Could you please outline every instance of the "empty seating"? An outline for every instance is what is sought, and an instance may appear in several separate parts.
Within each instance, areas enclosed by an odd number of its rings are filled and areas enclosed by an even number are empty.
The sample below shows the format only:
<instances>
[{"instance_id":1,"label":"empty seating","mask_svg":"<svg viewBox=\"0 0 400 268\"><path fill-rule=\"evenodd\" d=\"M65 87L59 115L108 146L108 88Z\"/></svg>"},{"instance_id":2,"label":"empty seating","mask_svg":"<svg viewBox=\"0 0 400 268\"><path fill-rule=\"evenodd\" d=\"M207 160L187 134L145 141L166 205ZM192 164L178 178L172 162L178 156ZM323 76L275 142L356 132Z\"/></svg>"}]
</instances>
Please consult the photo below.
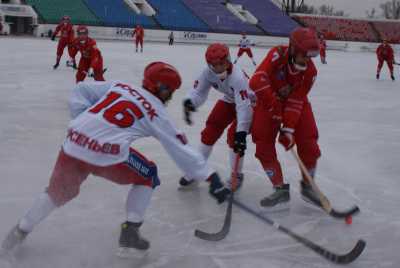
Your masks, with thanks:
<instances>
[{"instance_id":1,"label":"empty seating","mask_svg":"<svg viewBox=\"0 0 400 268\"><path fill-rule=\"evenodd\" d=\"M292 18L284 13L274 4L268 0L261 1L257 0L231 0L230 3L239 4L243 6L243 8L251 12L254 16L258 18L258 24L268 33L272 35L284 36L288 36L292 30L299 26Z\"/></svg>"},{"instance_id":2,"label":"empty seating","mask_svg":"<svg viewBox=\"0 0 400 268\"><path fill-rule=\"evenodd\" d=\"M179 0L167 0L169 1L161 0L148 0L148 2L156 11L156 19L161 25L164 28L175 30L180 30L203 31L208 31L209 27L203 21L198 18Z\"/></svg>"},{"instance_id":3,"label":"empty seating","mask_svg":"<svg viewBox=\"0 0 400 268\"><path fill-rule=\"evenodd\" d=\"M217 32L238 33L243 32L255 34L260 34L264 32L255 26L247 23L243 23L240 19L235 16L221 3L223 1L213 0L181 0L189 9L206 23L210 27L212 31Z\"/></svg>"},{"instance_id":4,"label":"empty seating","mask_svg":"<svg viewBox=\"0 0 400 268\"><path fill-rule=\"evenodd\" d=\"M86 6L81 0L26 0L26 4L33 6L36 11L38 12L40 19L47 23L58 23L63 16L66 15L70 16L73 23L76 24L99 25L101 23L98 19Z\"/></svg>"},{"instance_id":5,"label":"empty seating","mask_svg":"<svg viewBox=\"0 0 400 268\"><path fill-rule=\"evenodd\" d=\"M93 11L95 15L101 19L105 25L109 26L126 27L134 27L137 23L147 28L156 27L155 22L150 18L144 15L137 15L134 11L130 10L126 4L121 0L84 0L87 4L89 8Z\"/></svg>"}]
</instances>

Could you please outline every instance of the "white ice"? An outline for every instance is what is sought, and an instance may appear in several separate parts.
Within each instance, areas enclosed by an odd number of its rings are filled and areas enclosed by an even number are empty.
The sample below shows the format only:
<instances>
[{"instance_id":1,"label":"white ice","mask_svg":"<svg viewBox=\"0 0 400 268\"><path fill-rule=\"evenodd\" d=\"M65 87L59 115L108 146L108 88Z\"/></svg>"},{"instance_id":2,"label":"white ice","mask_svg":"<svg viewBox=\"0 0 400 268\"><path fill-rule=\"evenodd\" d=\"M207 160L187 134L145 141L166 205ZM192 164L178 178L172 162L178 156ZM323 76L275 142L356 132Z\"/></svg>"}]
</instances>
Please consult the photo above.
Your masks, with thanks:
<instances>
[{"instance_id":1,"label":"white ice","mask_svg":"<svg viewBox=\"0 0 400 268\"><path fill-rule=\"evenodd\" d=\"M342 209L358 203L362 212L354 218L351 227L330 217L301 200L298 187L299 177L298 167L290 154L279 149L279 156L283 166L286 180L291 184L291 211L265 214L269 217L335 252L344 253L350 250L359 238L367 240L367 248L358 260L347 266L361 268L400 267L400 193L400 89L398 81L392 83L385 65L379 81L375 80L376 58L373 53L328 51L328 65L321 65L316 58L319 75L310 96L319 129L322 154L318 167L317 182L336 208ZM35 268L99 268L108 267L225 268L238 267L245 268L262 267L266 268L337 267L279 231L238 209L234 209L231 233L221 242L208 242L197 239L193 234L195 227L207 231L216 231L221 227L226 205L219 206L209 197L205 183L193 192L177 192L177 183L181 173L154 139L145 139L132 145L156 162L159 168L162 185L156 190L141 233L152 242L150 254L142 260L122 260L115 256L119 232L119 225L124 219L124 204L128 187L119 186L92 176L82 186L79 197L54 213L30 235L12 263L0 262L0 267ZM65 66L65 53L58 71L51 70L55 60L56 43L43 39L17 38L0 38L0 240L27 210L37 195L45 189L69 121L67 102L70 90L74 87L74 72ZM197 145L206 117L219 95L213 92L203 107L194 115L195 124L191 127L185 125L182 119L182 98L204 66L205 45L176 45L172 47L159 43L146 43L144 54L135 53L132 42L105 42L99 41L107 70L106 80L117 79L140 85L144 66L151 61L161 60L176 65L183 77L183 85L167 108L175 121L186 133L192 144ZM249 146L246 157L245 170L246 181L238 198L256 208L260 199L273 190L254 155L255 147L248 138ZM227 148L225 135L215 147L209 162L226 178L229 174ZM238 62L249 74L255 70L248 58L242 57ZM259 62L267 52L267 48L254 48L255 59ZM400 79L398 67L394 73ZM232 54L236 54L236 48L231 47Z\"/></svg>"}]
</instances>

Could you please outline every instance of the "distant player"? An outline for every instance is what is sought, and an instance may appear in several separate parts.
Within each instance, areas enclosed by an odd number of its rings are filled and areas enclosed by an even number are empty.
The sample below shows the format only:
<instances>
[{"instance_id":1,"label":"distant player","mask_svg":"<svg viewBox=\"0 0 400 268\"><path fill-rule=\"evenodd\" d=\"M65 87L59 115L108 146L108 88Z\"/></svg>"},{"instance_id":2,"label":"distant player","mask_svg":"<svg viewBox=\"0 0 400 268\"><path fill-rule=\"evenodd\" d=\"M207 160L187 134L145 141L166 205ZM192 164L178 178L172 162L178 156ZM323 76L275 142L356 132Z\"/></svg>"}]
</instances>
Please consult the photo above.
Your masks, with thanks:
<instances>
[{"instance_id":1,"label":"distant player","mask_svg":"<svg viewBox=\"0 0 400 268\"><path fill-rule=\"evenodd\" d=\"M254 113L252 136L256 146L256 156L261 163L267 176L274 186L274 193L262 199L260 203L262 207L268 208L287 203L290 199L289 184L284 183L281 167L277 157L275 145L277 135L279 141L287 151L297 144L297 152L311 175L314 176L318 159L321 155L318 143L318 132L316 123L310 103L308 99L308 94L312 88L317 75L317 70L311 58L319 55L319 40L314 30L307 28L297 28L290 35L289 46L276 46L269 51L266 57L258 67L249 82L250 88L254 90L257 96L257 102ZM319 199L304 176L301 182L301 193L305 199L315 204L320 205Z\"/></svg>"},{"instance_id":2,"label":"distant player","mask_svg":"<svg viewBox=\"0 0 400 268\"><path fill-rule=\"evenodd\" d=\"M246 137L249 131L252 120L253 112L251 101L252 92L249 91L248 84L248 78L244 72L238 67L232 64L228 47L224 44L219 43L215 43L210 45L207 49L205 57L208 66L203 70L184 100L183 104L184 106L185 119L188 124L192 123L191 118L191 114L206 101L211 87L223 94L222 98L218 100L208 117L205 127L201 133L201 139L200 150L203 156L208 159L211 153L213 146L221 136L228 125L227 141L230 148L229 152L231 169L233 170L236 154L241 154L238 173L238 186L239 188L243 180L243 176L242 169L244 152L246 148ZM180 181L181 186L189 185L193 181L191 177L183 177Z\"/></svg>"},{"instance_id":3,"label":"distant player","mask_svg":"<svg viewBox=\"0 0 400 268\"><path fill-rule=\"evenodd\" d=\"M169 45L172 46L174 42L174 34L172 30L169 35Z\"/></svg>"},{"instance_id":4,"label":"distant player","mask_svg":"<svg viewBox=\"0 0 400 268\"><path fill-rule=\"evenodd\" d=\"M327 64L326 57L326 47L327 47L325 39L323 34L321 34L319 38L320 40L320 59L323 64Z\"/></svg>"},{"instance_id":5,"label":"distant player","mask_svg":"<svg viewBox=\"0 0 400 268\"><path fill-rule=\"evenodd\" d=\"M251 42L246 36L247 35L243 33L242 36L242 38L239 43L239 49L237 54L237 58L235 59L234 64L236 64L238 60L243 54L244 53L246 53L250 59L251 59L254 66L256 66L256 62L254 61L252 51L250 47L255 45L252 43Z\"/></svg>"},{"instance_id":6,"label":"distant player","mask_svg":"<svg viewBox=\"0 0 400 268\"><path fill-rule=\"evenodd\" d=\"M57 69L58 67L65 47L68 46L68 51L70 58L69 62L68 60L67 62L67 66L72 67L76 69L75 57L74 56L72 52L72 45L74 38L74 34L73 25L71 24L70 17L68 16L64 16L57 27L51 38L54 41L59 32L60 34L60 38L58 42L57 52L56 63L53 67L53 69Z\"/></svg>"},{"instance_id":7,"label":"distant player","mask_svg":"<svg viewBox=\"0 0 400 268\"><path fill-rule=\"evenodd\" d=\"M135 44L136 52L138 52L138 47L140 44L140 52L143 52L143 44L144 34L144 30L142 26L138 24L135 28L133 32L133 36L135 39Z\"/></svg>"},{"instance_id":8,"label":"distant player","mask_svg":"<svg viewBox=\"0 0 400 268\"><path fill-rule=\"evenodd\" d=\"M3 25L1 21L0 22L0 35L3 34Z\"/></svg>"},{"instance_id":9,"label":"distant player","mask_svg":"<svg viewBox=\"0 0 400 268\"><path fill-rule=\"evenodd\" d=\"M143 222L145 211L149 204L154 189L160 184L156 164L129 146L139 138L152 137L159 141L169 155L183 172L198 180L210 180L209 193L221 203L225 200L230 191L223 186L217 173L209 168L204 158L188 144L183 133L176 129L170 119L164 106L181 84L181 78L177 70L171 65L161 62L153 62L145 68L142 87L129 85L121 82L103 82L79 83L73 91L69 104L72 120L69 125L67 136L63 144L46 190L36 200L33 205L10 232L2 244L3 250L10 251L19 246L38 224L48 217L51 212L75 198L79 193L80 186L90 174L103 178L118 184L131 185L126 201L126 221L122 223L119 243L121 256L138 255L149 249L150 243L140 235L139 229Z\"/></svg>"},{"instance_id":10,"label":"distant player","mask_svg":"<svg viewBox=\"0 0 400 268\"><path fill-rule=\"evenodd\" d=\"M377 48L376 52L378 60L376 79L380 78L381 67L382 68L384 62L386 61L388 67L390 71L390 75L392 80L394 81L395 79L393 71L393 65L395 61L394 57L394 53L392 48L389 44L387 40L383 40L383 43Z\"/></svg>"},{"instance_id":11,"label":"distant player","mask_svg":"<svg viewBox=\"0 0 400 268\"><path fill-rule=\"evenodd\" d=\"M103 59L100 51L97 47L95 40L89 37L89 32L87 26L79 26L77 29L77 37L74 41L72 47L72 55L74 58L78 51L82 54L78 66L78 70L76 74L76 81L77 83L84 80L89 73L91 68L93 70L93 74L94 80L99 81L105 81L103 74Z\"/></svg>"}]
</instances>

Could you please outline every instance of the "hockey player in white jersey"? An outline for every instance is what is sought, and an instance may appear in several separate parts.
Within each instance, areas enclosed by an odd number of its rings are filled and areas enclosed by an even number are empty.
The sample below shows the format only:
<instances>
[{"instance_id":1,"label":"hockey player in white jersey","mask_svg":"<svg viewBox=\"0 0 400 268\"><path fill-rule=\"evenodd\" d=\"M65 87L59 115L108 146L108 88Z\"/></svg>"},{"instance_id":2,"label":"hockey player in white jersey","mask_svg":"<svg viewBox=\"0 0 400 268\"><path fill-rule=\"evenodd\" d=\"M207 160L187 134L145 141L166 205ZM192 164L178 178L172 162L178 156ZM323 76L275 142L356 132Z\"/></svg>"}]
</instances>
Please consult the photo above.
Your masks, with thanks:
<instances>
[{"instance_id":1,"label":"hockey player in white jersey","mask_svg":"<svg viewBox=\"0 0 400 268\"><path fill-rule=\"evenodd\" d=\"M186 122L191 125L191 113L193 112L206 101L208 95L211 87L220 92L223 93L223 97L218 100L208 117L206 125L201 134L201 138L200 151L207 160L209 156L213 146L223 133L225 129L229 126L227 142L230 148L229 153L231 169L233 170L235 160L237 152L241 156L238 167L238 181L237 190L241 185L243 178L242 168L244 152L246 148L246 137L249 131L251 125L253 112L252 105L250 98L255 95L249 90L248 83L248 76L237 66L232 64L228 47L224 44L216 43L210 45L207 49L205 57L208 65L202 72L195 82L193 87L188 93L183 103ZM187 176L180 179L180 186L189 186L194 180Z\"/></svg>"},{"instance_id":2,"label":"hockey player in white jersey","mask_svg":"<svg viewBox=\"0 0 400 268\"><path fill-rule=\"evenodd\" d=\"M105 82L79 83L73 91L69 103L72 118L65 141L59 154L46 191L39 196L28 211L10 232L2 244L2 249L9 252L18 247L32 230L54 210L76 197L83 181L91 174L98 176L119 184L131 185L126 204L126 221L122 224L119 242L121 255L130 254L142 255L150 246L149 242L140 235L139 228L142 224L146 208L148 207L154 188L160 184L156 164L130 147L131 143L138 139L151 136L157 139L182 171L195 180L208 180L210 184L209 193L222 203L230 193L229 189L225 188L217 174L207 166L206 160L188 144L184 134L175 128L169 118L164 105L181 85L181 78L177 70L171 65L160 62L155 62L148 65L144 72L143 87L131 86L121 82Z\"/></svg>"},{"instance_id":3,"label":"hockey player in white jersey","mask_svg":"<svg viewBox=\"0 0 400 268\"><path fill-rule=\"evenodd\" d=\"M254 66L256 66L256 62L254 61L253 54L251 48L251 46L254 46L254 43L251 42L243 32L242 37L242 39L240 39L239 44L239 49L237 54L237 58L235 59L234 64L236 64L239 58L245 53L248 55L252 62Z\"/></svg>"}]
</instances>

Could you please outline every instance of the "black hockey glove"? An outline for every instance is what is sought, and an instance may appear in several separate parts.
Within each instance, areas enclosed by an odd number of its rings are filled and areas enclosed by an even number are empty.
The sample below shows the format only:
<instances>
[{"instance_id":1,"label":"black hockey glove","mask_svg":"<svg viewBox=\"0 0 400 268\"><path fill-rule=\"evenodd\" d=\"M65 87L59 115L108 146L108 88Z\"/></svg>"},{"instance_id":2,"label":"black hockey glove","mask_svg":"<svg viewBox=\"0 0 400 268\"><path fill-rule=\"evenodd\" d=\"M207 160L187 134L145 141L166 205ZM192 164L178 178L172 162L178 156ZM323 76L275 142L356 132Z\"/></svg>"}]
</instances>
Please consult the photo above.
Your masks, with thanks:
<instances>
[{"instance_id":1,"label":"black hockey glove","mask_svg":"<svg viewBox=\"0 0 400 268\"><path fill-rule=\"evenodd\" d=\"M240 157L244 156L244 153L246 149L246 139L247 133L244 131L238 131L240 132L236 132L234 136L234 144L233 148L234 152L240 155Z\"/></svg>"},{"instance_id":2,"label":"black hockey glove","mask_svg":"<svg viewBox=\"0 0 400 268\"><path fill-rule=\"evenodd\" d=\"M196 111L196 109L193 104L191 100L190 99L186 99L183 103L184 111L184 118L186 122L188 125L192 125L191 114L191 113Z\"/></svg>"},{"instance_id":3,"label":"black hockey glove","mask_svg":"<svg viewBox=\"0 0 400 268\"><path fill-rule=\"evenodd\" d=\"M54 41L55 41L55 35L52 35L51 40Z\"/></svg>"}]
</instances>

